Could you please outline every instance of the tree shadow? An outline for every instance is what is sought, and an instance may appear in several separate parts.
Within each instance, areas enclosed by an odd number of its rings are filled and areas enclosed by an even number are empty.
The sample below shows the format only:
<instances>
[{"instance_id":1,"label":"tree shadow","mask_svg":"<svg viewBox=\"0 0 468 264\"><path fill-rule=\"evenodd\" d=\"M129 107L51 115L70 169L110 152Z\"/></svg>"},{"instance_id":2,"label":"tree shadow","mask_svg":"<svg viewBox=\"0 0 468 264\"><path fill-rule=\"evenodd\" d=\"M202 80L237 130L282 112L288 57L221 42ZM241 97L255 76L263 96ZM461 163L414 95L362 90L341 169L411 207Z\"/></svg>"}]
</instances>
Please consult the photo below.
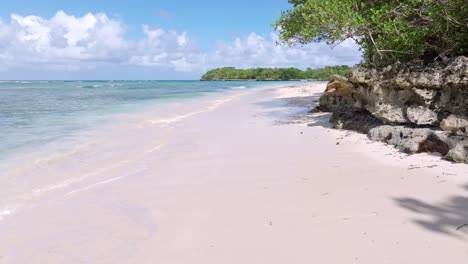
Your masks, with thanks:
<instances>
[{"instance_id":1,"label":"tree shadow","mask_svg":"<svg viewBox=\"0 0 468 264\"><path fill-rule=\"evenodd\" d=\"M276 124L282 125L295 124L307 124L308 127L314 127L331 128L330 118L331 114L332 113L315 113L307 112L309 113L305 113L298 115L292 116L287 119L280 120L276 120Z\"/></svg>"},{"instance_id":2,"label":"tree shadow","mask_svg":"<svg viewBox=\"0 0 468 264\"><path fill-rule=\"evenodd\" d=\"M269 110L263 113L263 115L273 118L276 125L301 124L306 124L309 126L319 126L327 128L331 127L329 122L330 118L330 113L314 113L312 110L318 106L318 101L321 95L315 95L311 96L305 96L282 98L276 98L272 100L259 102L255 104Z\"/></svg>"},{"instance_id":3,"label":"tree shadow","mask_svg":"<svg viewBox=\"0 0 468 264\"><path fill-rule=\"evenodd\" d=\"M257 102L254 104L267 108L272 108L293 107L304 107L308 108L315 107L318 103L318 101L320 97L320 95L313 95L311 96L302 96L294 97L276 98L267 101Z\"/></svg>"},{"instance_id":4,"label":"tree shadow","mask_svg":"<svg viewBox=\"0 0 468 264\"><path fill-rule=\"evenodd\" d=\"M414 219L413 222L430 231L448 235L462 239L468 239L468 196L453 196L444 201L434 205L412 198L398 198L394 199L398 205L413 212L423 215L429 219ZM468 191L468 184L462 187Z\"/></svg>"}]
</instances>

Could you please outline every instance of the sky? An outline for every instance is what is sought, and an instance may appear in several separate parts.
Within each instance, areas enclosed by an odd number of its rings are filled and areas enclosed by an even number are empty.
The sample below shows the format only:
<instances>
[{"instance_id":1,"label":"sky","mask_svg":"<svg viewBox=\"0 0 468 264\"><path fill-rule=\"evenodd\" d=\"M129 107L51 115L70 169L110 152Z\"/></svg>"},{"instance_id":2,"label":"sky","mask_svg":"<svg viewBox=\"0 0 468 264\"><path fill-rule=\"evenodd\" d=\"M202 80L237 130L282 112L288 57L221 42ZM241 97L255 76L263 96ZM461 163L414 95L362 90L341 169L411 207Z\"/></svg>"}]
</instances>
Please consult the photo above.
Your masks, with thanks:
<instances>
[{"instance_id":1,"label":"sky","mask_svg":"<svg viewBox=\"0 0 468 264\"><path fill-rule=\"evenodd\" d=\"M323 43L313 43L303 46L295 46L277 45L278 35L271 26L279 17L282 12L293 7L285 0L238 0L234 1L192 0L153 1L143 0L83 0L79 1L55 0L42 1L10 0L2 0L0 11L0 79L8 80L23 79L197 79L208 69L227 66L242 68L257 67L283 67L314 68L336 65L352 65L360 61L361 55L355 43L347 41L332 49Z\"/></svg>"}]
</instances>

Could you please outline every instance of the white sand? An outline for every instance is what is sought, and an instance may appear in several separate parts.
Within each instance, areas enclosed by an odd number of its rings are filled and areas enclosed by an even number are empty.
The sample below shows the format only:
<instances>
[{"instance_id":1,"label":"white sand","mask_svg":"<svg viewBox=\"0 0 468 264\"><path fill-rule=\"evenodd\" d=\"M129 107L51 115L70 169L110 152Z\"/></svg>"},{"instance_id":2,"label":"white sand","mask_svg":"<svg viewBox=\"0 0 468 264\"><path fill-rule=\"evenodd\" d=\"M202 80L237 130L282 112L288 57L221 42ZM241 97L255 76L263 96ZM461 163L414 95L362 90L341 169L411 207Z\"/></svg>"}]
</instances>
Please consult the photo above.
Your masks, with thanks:
<instances>
[{"instance_id":1,"label":"white sand","mask_svg":"<svg viewBox=\"0 0 468 264\"><path fill-rule=\"evenodd\" d=\"M128 116L118 130L108 131L110 137L117 134L125 136L125 144L118 145L119 154L95 157L110 164L105 168L92 168L95 173L40 197L0 220L0 263L162 263L166 264L255 263L399 263L467 263L468 259L468 221L468 165L451 164L431 155L423 154L407 157L382 144L368 141L364 135L329 129L325 114L296 115L313 106L325 85L316 85L297 88L262 88L234 93L194 114L184 114L183 118L160 116L148 120L148 115ZM152 137L164 138L155 142L147 142Z\"/></svg>"}]
</instances>

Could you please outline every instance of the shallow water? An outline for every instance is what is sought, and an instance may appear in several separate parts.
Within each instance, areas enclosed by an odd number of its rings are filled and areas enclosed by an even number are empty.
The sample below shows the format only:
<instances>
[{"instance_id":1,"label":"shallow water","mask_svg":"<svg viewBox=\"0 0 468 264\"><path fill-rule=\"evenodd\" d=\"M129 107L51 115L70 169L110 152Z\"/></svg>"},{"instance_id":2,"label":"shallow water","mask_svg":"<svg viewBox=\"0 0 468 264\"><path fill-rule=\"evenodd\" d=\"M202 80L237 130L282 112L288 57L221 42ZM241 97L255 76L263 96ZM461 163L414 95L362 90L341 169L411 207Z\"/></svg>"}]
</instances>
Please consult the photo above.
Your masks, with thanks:
<instances>
[{"instance_id":1,"label":"shallow water","mask_svg":"<svg viewBox=\"0 0 468 264\"><path fill-rule=\"evenodd\" d=\"M247 88L262 85L262 83L246 82L211 82L189 81L1 81L0 86L0 159L19 151L42 145L51 141L68 136L78 130L106 122L109 116L118 113L140 111L159 104L181 100L185 100L236 89Z\"/></svg>"},{"instance_id":2,"label":"shallow water","mask_svg":"<svg viewBox=\"0 0 468 264\"><path fill-rule=\"evenodd\" d=\"M93 177L96 182L107 181L116 175L123 177L128 174L142 173L146 167L141 162L147 156L153 154L170 139L171 131L166 126L202 112L209 111L223 104L236 91L247 91L254 87L276 84L272 82L211 82L189 81L1 81L0 87L0 217L9 215L39 197L81 182ZM119 168L130 163L133 171L115 173Z\"/></svg>"}]
</instances>

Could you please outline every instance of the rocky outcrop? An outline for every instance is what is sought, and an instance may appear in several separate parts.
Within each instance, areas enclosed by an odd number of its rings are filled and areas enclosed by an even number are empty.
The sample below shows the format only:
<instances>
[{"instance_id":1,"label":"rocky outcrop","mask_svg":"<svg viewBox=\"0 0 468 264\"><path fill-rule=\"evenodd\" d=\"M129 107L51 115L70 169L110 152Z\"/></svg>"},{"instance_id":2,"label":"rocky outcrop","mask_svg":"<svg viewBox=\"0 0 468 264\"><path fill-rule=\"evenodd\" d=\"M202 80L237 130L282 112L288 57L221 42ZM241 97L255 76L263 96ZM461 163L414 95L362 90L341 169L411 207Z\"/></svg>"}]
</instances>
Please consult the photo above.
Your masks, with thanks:
<instances>
[{"instance_id":1,"label":"rocky outcrop","mask_svg":"<svg viewBox=\"0 0 468 264\"><path fill-rule=\"evenodd\" d=\"M427 152L439 152L446 158L453 161L468 163L468 57L458 57L446 65L395 64L382 69L369 68L358 66L352 69L347 77L334 76L328 85L326 91L319 101L319 110L333 112L331 121L336 128L356 130L368 134L371 139L389 143L408 153Z\"/></svg>"},{"instance_id":2,"label":"rocky outcrop","mask_svg":"<svg viewBox=\"0 0 468 264\"><path fill-rule=\"evenodd\" d=\"M389 144L394 145L399 149L407 153L434 152L438 152L445 155L449 152L448 144L444 141L448 136L444 133L439 133L428 128L410 128L402 126L393 126L383 125L370 130L369 134L369 138L373 140L385 142Z\"/></svg>"}]
</instances>

